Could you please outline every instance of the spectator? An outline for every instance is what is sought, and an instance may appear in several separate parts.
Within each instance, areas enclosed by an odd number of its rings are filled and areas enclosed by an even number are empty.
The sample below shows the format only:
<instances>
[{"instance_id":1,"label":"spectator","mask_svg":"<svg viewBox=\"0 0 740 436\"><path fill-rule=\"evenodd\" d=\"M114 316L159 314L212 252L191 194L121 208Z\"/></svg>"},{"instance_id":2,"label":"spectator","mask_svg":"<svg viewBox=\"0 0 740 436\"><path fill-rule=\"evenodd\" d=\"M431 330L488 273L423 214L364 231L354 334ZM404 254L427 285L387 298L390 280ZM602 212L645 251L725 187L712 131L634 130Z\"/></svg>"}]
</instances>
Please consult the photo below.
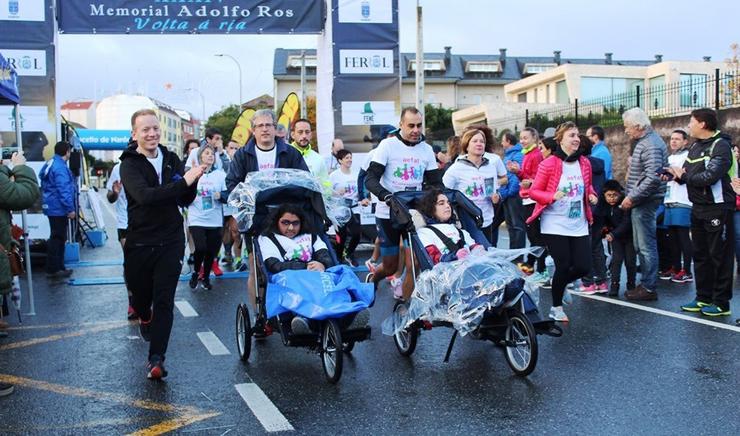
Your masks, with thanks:
<instances>
[{"instance_id":1,"label":"spectator","mask_svg":"<svg viewBox=\"0 0 740 436\"><path fill-rule=\"evenodd\" d=\"M329 180L331 184L333 192L337 195L343 197L346 204L353 211L350 220L344 225L337 229L337 235L339 239L338 248L338 254L342 260L352 267L358 266L355 256L355 250L360 241L361 233L361 228L358 204L366 206L370 203L367 198L359 199L357 183L358 181L358 173L352 170L353 157L351 152L347 150L342 149L337 152L337 158L340 164L339 170L329 175Z\"/></svg>"},{"instance_id":2,"label":"spectator","mask_svg":"<svg viewBox=\"0 0 740 436\"><path fill-rule=\"evenodd\" d=\"M293 141L291 144L303 157L310 172L314 176L322 183L328 183L328 174L323 160L319 154L311 148L312 130L310 122L306 119L299 119L293 125L291 131L291 137Z\"/></svg>"},{"instance_id":3,"label":"spectator","mask_svg":"<svg viewBox=\"0 0 740 436\"><path fill-rule=\"evenodd\" d=\"M727 316L731 314L730 305L733 287L734 240L728 236L734 234L733 212L735 208L735 195L731 183L732 177L737 177L737 166L733 158L729 136L719 131L716 112L711 109L703 108L692 111L688 127L690 135L697 140L689 149L688 155L682 167L670 167L669 171L680 183L686 183L689 200L692 202L691 219L691 230L693 246L696 296L694 300L681 306L683 311L698 312L707 316Z\"/></svg>"},{"instance_id":4,"label":"spectator","mask_svg":"<svg viewBox=\"0 0 740 436\"><path fill-rule=\"evenodd\" d=\"M592 142L593 146L591 151L591 155L596 158L601 159L604 163L605 180L612 180L612 157L604 141L605 137L605 132L603 128L597 125L596 125L589 128L586 133L586 137Z\"/></svg>"},{"instance_id":5,"label":"spectator","mask_svg":"<svg viewBox=\"0 0 740 436\"><path fill-rule=\"evenodd\" d=\"M188 162L191 152L199 147L199 140L192 138L185 142L182 156L183 156L181 164L181 172L185 173L186 169L186 165L189 168ZM133 140L129 140L129 145L131 145Z\"/></svg>"},{"instance_id":6,"label":"spectator","mask_svg":"<svg viewBox=\"0 0 740 436\"><path fill-rule=\"evenodd\" d=\"M325 162L325 166L329 175L333 172L339 168L339 163L337 157L338 151L343 150L344 146L342 139L336 137L332 142L331 150L331 154L326 158Z\"/></svg>"},{"instance_id":7,"label":"spectator","mask_svg":"<svg viewBox=\"0 0 740 436\"><path fill-rule=\"evenodd\" d=\"M546 128L543 134L543 139L552 138L555 136L556 129L553 127L550 127Z\"/></svg>"},{"instance_id":8,"label":"spectator","mask_svg":"<svg viewBox=\"0 0 740 436\"><path fill-rule=\"evenodd\" d=\"M446 163L444 168L445 172L457 159L460 154L460 137L456 135L455 136L451 136L446 140L447 154Z\"/></svg>"},{"instance_id":9,"label":"spectator","mask_svg":"<svg viewBox=\"0 0 740 436\"><path fill-rule=\"evenodd\" d=\"M593 209L593 221L589 230L591 241L592 266L588 273L582 278L582 286L579 291L587 294L604 293L608 292L606 281L606 261L601 230L604 225L604 213L601 206L597 204ZM589 138L584 135L579 135L580 142L579 151L581 155L586 157L591 165L592 179L592 186L598 197L601 194L603 186L606 180L605 177L604 161L592 155L592 144Z\"/></svg>"},{"instance_id":10,"label":"spectator","mask_svg":"<svg viewBox=\"0 0 740 436\"><path fill-rule=\"evenodd\" d=\"M46 272L49 279L66 279L72 275L72 270L64 269L64 254L69 220L76 218L77 191L74 177L67 164L71 154L72 147L70 143L61 140L54 147L55 156L42 167L39 174L43 193L42 210L49 220L50 228L50 236L47 247Z\"/></svg>"},{"instance_id":11,"label":"spectator","mask_svg":"<svg viewBox=\"0 0 740 436\"><path fill-rule=\"evenodd\" d=\"M510 169L520 167L523 160L522 147L518 142L516 136L510 132L506 132L501 139L504 151L503 161L507 169L507 177L508 183L499 189L503 213L503 218L505 219L509 236L509 248L514 249L524 248L526 244L525 213L522 203L522 199L519 195L520 183L519 177Z\"/></svg>"},{"instance_id":12,"label":"spectator","mask_svg":"<svg viewBox=\"0 0 740 436\"><path fill-rule=\"evenodd\" d=\"M626 210L632 209L631 216L635 249L638 256L642 275L640 284L634 290L626 292L625 297L630 300L656 300L658 296L656 291L658 272L658 254L656 236L656 212L665 195L665 182L661 181L660 174L667 165L667 145L653 129L646 113L641 108L632 108L622 115L626 135L636 142L629 167L626 196L620 206Z\"/></svg>"},{"instance_id":13,"label":"spectator","mask_svg":"<svg viewBox=\"0 0 740 436\"><path fill-rule=\"evenodd\" d=\"M206 131L205 138L195 147L191 148L185 168L186 170L192 167L200 165L198 158L199 152L199 147L206 144L212 146L216 154L216 158L214 164L214 168L220 169L224 169L224 163L228 161L228 158L224 158L225 155L223 143L223 136L220 130L216 128L208 128Z\"/></svg>"},{"instance_id":14,"label":"spectator","mask_svg":"<svg viewBox=\"0 0 740 436\"><path fill-rule=\"evenodd\" d=\"M619 296L622 263L624 263L627 275L626 290L635 289L636 277L636 256L633 243L632 230L630 215L630 210L624 210L619 207L624 195L622 186L615 180L607 180L604 185L601 197L602 207L605 212L604 225L600 232L611 247L612 258L610 266L611 280L608 296Z\"/></svg>"},{"instance_id":15,"label":"spectator","mask_svg":"<svg viewBox=\"0 0 740 436\"><path fill-rule=\"evenodd\" d=\"M679 183L674 180L668 180L666 194L664 202L665 208L663 225L667 226L670 241L669 248L669 269L661 274L659 278L677 283L683 283L694 281L691 273L692 255L692 245L690 235L690 217L692 204L688 197L687 186ZM686 132L679 129L672 132L670 139L671 154L668 158L669 167L683 167L688 155L688 136Z\"/></svg>"},{"instance_id":16,"label":"spectator","mask_svg":"<svg viewBox=\"0 0 740 436\"><path fill-rule=\"evenodd\" d=\"M128 225L128 213L127 208L128 206L124 187L121 182L120 171L120 162L114 166L112 170L106 186L107 190L107 201L115 205L117 236L122 249L124 249ZM138 318L132 303L132 293L127 284L128 304L127 317L130 321Z\"/></svg>"},{"instance_id":17,"label":"spectator","mask_svg":"<svg viewBox=\"0 0 740 436\"><path fill-rule=\"evenodd\" d=\"M560 145L552 156L543 161L527 194L536 202L535 209L526 222L530 225L539 218L542 236L555 263L555 272L552 279L552 306L550 310L549 317L557 321L569 321L562 307L563 297L566 285L576 279L583 276L590 268L591 258L591 244L589 234L589 226L592 221L591 204L596 204L597 198L591 184L591 171L588 159L578 154L580 142L577 126L570 121L560 125L556 132L555 139Z\"/></svg>"},{"instance_id":18,"label":"spectator","mask_svg":"<svg viewBox=\"0 0 740 436\"><path fill-rule=\"evenodd\" d=\"M245 271L247 266L242 263L242 240L235 217L238 211L227 204L223 204L224 226L223 245L225 254L221 263L230 264L233 270L238 270ZM225 151L228 158L228 165L224 166L224 171L227 175L235 152L240 148L239 144L233 141L229 141Z\"/></svg>"},{"instance_id":19,"label":"spectator","mask_svg":"<svg viewBox=\"0 0 740 436\"><path fill-rule=\"evenodd\" d=\"M30 207L36 202L40 195L36 174L27 164L22 151L12 153L11 161L12 169L0 162L0 243L5 251L10 250L12 245L16 243L11 237L12 211L22 210ZM4 254L0 257L0 294L8 295L12 290L13 280L8 256ZM0 397L10 395L14 390L14 385L0 382Z\"/></svg>"},{"instance_id":20,"label":"spectator","mask_svg":"<svg viewBox=\"0 0 740 436\"><path fill-rule=\"evenodd\" d=\"M173 321L174 295L180 275L185 241L183 230L183 220L178 206L188 206L196 196L196 183L203 173L205 166L198 165L181 174L178 156L159 143L161 135L157 113L150 109L142 109L131 115L132 135L136 143L128 147L121 156L121 180L126 189L128 204L128 229L124 255L124 274L133 294L134 309L139 316L140 332L143 339L150 342L148 355L147 378L157 380L167 376L164 363Z\"/></svg>"},{"instance_id":21,"label":"spectator","mask_svg":"<svg viewBox=\"0 0 740 436\"><path fill-rule=\"evenodd\" d=\"M537 130L531 127L525 127L520 134L520 141L522 145L523 160L520 168L511 167L520 179L520 189L519 194L522 199L522 203L524 207L524 217L530 217L535 209L535 201L530 198L528 192L538 170L539 165L543 159L539 147L539 136ZM541 237L539 220L533 220L526 228L527 236L531 245L537 245L541 246L545 244ZM535 256L529 255L526 263L520 264L520 268L526 273L530 274L534 272ZM536 260L536 271L541 277L546 273L545 262L545 257L542 256Z\"/></svg>"}]
</instances>

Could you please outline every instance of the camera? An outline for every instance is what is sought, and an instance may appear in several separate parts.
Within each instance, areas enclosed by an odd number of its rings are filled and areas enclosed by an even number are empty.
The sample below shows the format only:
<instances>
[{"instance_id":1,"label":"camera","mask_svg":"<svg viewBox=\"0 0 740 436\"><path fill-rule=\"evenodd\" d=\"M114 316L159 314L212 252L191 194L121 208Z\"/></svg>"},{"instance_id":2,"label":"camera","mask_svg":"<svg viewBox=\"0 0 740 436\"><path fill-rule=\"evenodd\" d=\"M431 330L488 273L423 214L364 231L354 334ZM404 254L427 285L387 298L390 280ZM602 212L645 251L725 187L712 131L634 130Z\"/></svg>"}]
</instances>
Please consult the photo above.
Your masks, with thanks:
<instances>
[{"instance_id":1,"label":"camera","mask_svg":"<svg viewBox=\"0 0 740 436\"><path fill-rule=\"evenodd\" d=\"M2 160L9 160L11 159L13 154L16 150L15 150L11 148L3 148L2 151Z\"/></svg>"}]
</instances>

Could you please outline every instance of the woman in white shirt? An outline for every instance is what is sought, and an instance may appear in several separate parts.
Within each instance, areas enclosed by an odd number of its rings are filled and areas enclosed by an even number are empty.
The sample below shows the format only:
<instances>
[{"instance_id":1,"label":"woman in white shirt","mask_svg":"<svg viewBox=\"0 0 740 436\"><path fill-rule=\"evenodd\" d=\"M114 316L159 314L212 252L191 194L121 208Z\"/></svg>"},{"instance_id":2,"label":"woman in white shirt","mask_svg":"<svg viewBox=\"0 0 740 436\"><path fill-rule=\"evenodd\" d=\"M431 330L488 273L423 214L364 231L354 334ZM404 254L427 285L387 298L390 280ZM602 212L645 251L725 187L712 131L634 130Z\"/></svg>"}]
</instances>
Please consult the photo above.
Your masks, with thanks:
<instances>
[{"instance_id":1,"label":"woman in white shirt","mask_svg":"<svg viewBox=\"0 0 740 436\"><path fill-rule=\"evenodd\" d=\"M194 260L194 271L189 282L191 289L196 289L200 278L204 289L208 290L212 289L209 278L213 262L221 244L223 228L223 205L226 201L225 193L226 187L225 181L226 175L223 170L214 168L215 152L213 147L206 144L198 149L198 161L208 166L203 175L198 181L196 198L188 208L188 215L189 229L195 245Z\"/></svg>"},{"instance_id":2,"label":"woman in white shirt","mask_svg":"<svg viewBox=\"0 0 740 436\"><path fill-rule=\"evenodd\" d=\"M339 238L337 252L341 259L353 268L359 266L354 255L356 248L359 243L361 235L361 227L360 223L358 203L366 207L369 203L368 198L358 202L358 173L352 170L352 162L353 157L351 152L345 149L337 150L336 157L340 167L329 175L329 179L334 194L343 198L346 204L353 212L350 220L343 226L337 228L337 234Z\"/></svg>"},{"instance_id":3,"label":"woman in white shirt","mask_svg":"<svg viewBox=\"0 0 740 436\"><path fill-rule=\"evenodd\" d=\"M676 242L670 245L670 261L671 269L668 274L660 277L678 283L693 282L693 277L691 273L692 253L692 242L689 234L690 226L690 219L692 204L688 197L686 184L680 184L673 180L668 180L666 194L664 198L665 208L663 224L668 227L670 238ZM679 129L673 131L670 138L670 146L671 154L668 158L668 167L682 167L688 155L689 142L687 133Z\"/></svg>"},{"instance_id":4,"label":"woman in white shirt","mask_svg":"<svg viewBox=\"0 0 740 436\"><path fill-rule=\"evenodd\" d=\"M483 220L482 231L490 243L495 245L497 241L493 241L494 230L492 225L494 216L494 205L501 201L498 192L498 186L507 184L506 169L500 157L492 153L486 153L488 135L481 129L476 128L467 131L462 135L461 146L462 155L448 168L443 177L443 182L446 188L460 191L481 209Z\"/></svg>"}]
</instances>

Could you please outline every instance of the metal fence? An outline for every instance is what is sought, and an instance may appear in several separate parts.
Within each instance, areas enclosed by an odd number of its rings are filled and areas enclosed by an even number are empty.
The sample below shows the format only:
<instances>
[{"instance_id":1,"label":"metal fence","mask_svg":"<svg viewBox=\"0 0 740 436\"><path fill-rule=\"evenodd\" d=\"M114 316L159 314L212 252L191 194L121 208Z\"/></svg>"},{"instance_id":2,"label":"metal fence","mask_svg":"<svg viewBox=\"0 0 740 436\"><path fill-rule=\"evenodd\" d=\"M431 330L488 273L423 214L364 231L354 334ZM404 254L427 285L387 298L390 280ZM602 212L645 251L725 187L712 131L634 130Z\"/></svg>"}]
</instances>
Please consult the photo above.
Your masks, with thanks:
<instances>
[{"instance_id":1,"label":"metal fence","mask_svg":"<svg viewBox=\"0 0 740 436\"><path fill-rule=\"evenodd\" d=\"M587 127L597 124L603 127L609 127L622 124L622 115L626 110L636 107L643 108L652 119L664 118L685 115L698 108L711 107L718 111L728 108L740 106L740 70L735 69L721 73L717 68L714 75L698 74L682 74L679 82L664 84L657 84L647 87L635 86L631 91L602 98L592 99L581 102L576 98L574 103L556 106L544 111L524 111L518 115L488 121L488 125L498 134L505 130L519 131L526 126L531 126L541 132L549 127L555 127L564 121L574 121L579 127Z\"/></svg>"}]
</instances>

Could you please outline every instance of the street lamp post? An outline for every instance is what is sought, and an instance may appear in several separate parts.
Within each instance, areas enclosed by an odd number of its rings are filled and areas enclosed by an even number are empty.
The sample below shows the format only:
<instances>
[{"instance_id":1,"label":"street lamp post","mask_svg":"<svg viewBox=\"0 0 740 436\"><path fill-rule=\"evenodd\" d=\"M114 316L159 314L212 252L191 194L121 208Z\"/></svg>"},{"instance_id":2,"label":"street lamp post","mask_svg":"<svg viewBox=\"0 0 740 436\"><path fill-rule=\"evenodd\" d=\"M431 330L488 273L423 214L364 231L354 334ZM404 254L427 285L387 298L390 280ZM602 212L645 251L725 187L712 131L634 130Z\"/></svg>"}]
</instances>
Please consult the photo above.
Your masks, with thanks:
<instances>
[{"instance_id":1,"label":"street lamp post","mask_svg":"<svg viewBox=\"0 0 740 436\"><path fill-rule=\"evenodd\" d=\"M242 72L240 64L237 59L232 56L228 54L215 54L215 56L220 57L225 57L229 58L235 62L237 66L239 73L239 107L241 110L241 106L243 102L242 97Z\"/></svg>"}]
</instances>

